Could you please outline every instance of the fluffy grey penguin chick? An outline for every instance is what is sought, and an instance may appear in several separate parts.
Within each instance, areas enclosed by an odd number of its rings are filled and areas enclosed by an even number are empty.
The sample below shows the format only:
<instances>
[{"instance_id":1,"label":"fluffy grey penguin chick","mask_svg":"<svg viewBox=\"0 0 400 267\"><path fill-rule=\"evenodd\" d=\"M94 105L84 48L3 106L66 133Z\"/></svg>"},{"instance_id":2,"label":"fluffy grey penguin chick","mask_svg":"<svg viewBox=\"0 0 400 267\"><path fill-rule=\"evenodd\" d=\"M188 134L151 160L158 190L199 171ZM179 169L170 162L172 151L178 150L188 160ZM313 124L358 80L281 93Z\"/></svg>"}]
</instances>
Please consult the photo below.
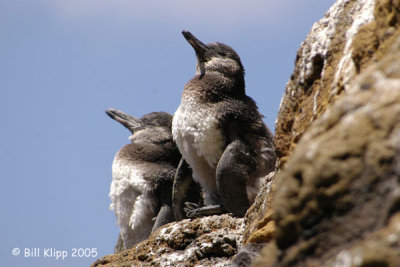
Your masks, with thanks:
<instances>
[{"instance_id":1,"label":"fluffy grey penguin chick","mask_svg":"<svg viewBox=\"0 0 400 267\"><path fill-rule=\"evenodd\" d=\"M259 180L270 172L274 170L276 156L273 144L273 135L263 122L255 101L245 94L244 68L238 55L231 47L221 43L204 44L188 31L182 31L183 35L195 51L197 57L196 74L184 87L181 103L174 116L172 126L172 133L184 160L178 168L174 186L174 212L177 219L229 212L236 216L243 217L256 196L259 188ZM181 197L183 190L178 187L191 177L200 184L204 191L204 197L205 207L198 208L193 204L184 202Z\"/></svg>"},{"instance_id":2,"label":"fluffy grey penguin chick","mask_svg":"<svg viewBox=\"0 0 400 267\"><path fill-rule=\"evenodd\" d=\"M157 112L146 114L140 120L117 109L107 109L106 114L129 129L132 134L129 138L131 143L124 146L116 153L112 166L112 180L109 195L111 199L110 209L114 209L120 229L120 237L115 249L117 251L130 248L135 244L147 238L152 231L161 226L174 220L171 200L174 175L181 156L172 138L171 129L172 115L162 112Z\"/></svg>"}]
</instances>

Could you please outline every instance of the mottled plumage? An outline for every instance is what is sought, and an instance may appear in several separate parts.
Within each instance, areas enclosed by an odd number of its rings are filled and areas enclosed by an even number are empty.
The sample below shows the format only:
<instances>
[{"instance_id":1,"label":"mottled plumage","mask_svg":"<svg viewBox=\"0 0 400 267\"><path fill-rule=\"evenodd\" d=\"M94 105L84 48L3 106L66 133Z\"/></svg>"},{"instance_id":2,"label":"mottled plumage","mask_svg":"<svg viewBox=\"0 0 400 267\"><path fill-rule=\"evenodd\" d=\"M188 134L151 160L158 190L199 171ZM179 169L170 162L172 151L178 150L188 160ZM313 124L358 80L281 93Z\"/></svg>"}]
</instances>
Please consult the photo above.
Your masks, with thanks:
<instances>
[{"instance_id":1,"label":"mottled plumage","mask_svg":"<svg viewBox=\"0 0 400 267\"><path fill-rule=\"evenodd\" d=\"M132 134L130 138L131 143L122 147L115 156L112 167L112 180L110 189L111 207L115 212L120 229L120 239L116 247L116 251L129 248L133 245L147 238L151 231L164 224L174 220L171 204L173 180L178 163L181 157L177 148L172 139L171 130L172 115L162 112L156 112L147 114L140 119L134 117L115 109L108 109L106 112L109 116L122 124L130 130Z\"/></svg>"},{"instance_id":2,"label":"mottled plumage","mask_svg":"<svg viewBox=\"0 0 400 267\"><path fill-rule=\"evenodd\" d=\"M273 145L273 138L272 134L263 122L255 102L245 94L244 68L237 53L230 47L220 43L204 44L188 32L184 30L183 35L195 50L197 58L196 75L185 85L180 105L175 113L172 128L173 136L184 159L191 168L193 179L201 185L204 191L204 204L211 209L220 212L226 210L237 216L243 216L249 206L253 202L258 191L259 179L274 169L276 157ZM179 218L184 217L182 200L174 196L175 216ZM195 216L209 213L206 208L188 210L186 215ZM179 180L189 179L187 174L186 177L175 177ZM174 188L174 194L182 189Z\"/></svg>"}]
</instances>

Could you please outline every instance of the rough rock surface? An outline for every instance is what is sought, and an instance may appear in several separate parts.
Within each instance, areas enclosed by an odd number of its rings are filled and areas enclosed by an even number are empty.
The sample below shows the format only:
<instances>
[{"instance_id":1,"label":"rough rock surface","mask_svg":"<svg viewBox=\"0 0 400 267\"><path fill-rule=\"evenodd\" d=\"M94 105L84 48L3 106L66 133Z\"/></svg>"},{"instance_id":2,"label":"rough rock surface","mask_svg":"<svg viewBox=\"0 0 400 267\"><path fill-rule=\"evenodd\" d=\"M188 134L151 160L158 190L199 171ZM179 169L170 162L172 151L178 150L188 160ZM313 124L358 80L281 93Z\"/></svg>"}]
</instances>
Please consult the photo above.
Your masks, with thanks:
<instances>
[{"instance_id":1,"label":"rough rock surface","mask_svg":"<svg viewBox=\"0 0 400 267\"><path fill-rule=\"evenodd\" d=\"M255 200L247 212L245 218L245 226L243 238L244 242L260 243L269 242L272 238L272 233L267 229L273 230L274 226L273 227L274 222L273 222L271 217L272 213L270 212L271 204L271 192L273 183L272 182L275 176L275 172L271 172L263 181L260 187L260 191ZM271 233L268 236L267 232ZM266 210L267 214L264 214Z\"/></svg>"},{"instance_id":2,"label":"rough rock surface","mask_svg":"<svg viewBox=\"0 0 400 267\"><path fill-rule=\"evenodd\" d=\"M358 77L343 97L336 102L304 135L288 161L285 168L277 177L277 190L273 198L274 218L277 226L274 245L270 245L265 252L267 263L263 262L260 266L267 266L279 263L279 266L326 266L340 262L346 257L347 266L371 266L372 262L378 266L400 266L400 225L398 219L400 212L400 52L393 53ZM396 47L400 50L400 38ZM381 248L374 253L373 247ZM394 230L390 235L389 227Z\"/></svg>"},{"instance_id":3,"label":"rough rock surface","mask_svg":"<svg viewBox=\"0 0 400 267\"><path fill-rule=\"evenodd\" d=\"M378 0L338 1L314 27L299 51L295 72L288 84L282 103L277 123L277 132L275 138L282 159L280 172L276 175L272 199L273 218L276 225L274 239L263 249L262 254L252 265L257 266L400 266L400 65L400 36L399 31L400 1ZM289 118L293 118L290 127L283 127ZM328 40L320 39L320 32L324 32Z\"/></svg>"},{"instance_id":4,"label":"rough rock surface","mask_svg":"<svg viewBox=\"0 0 400 267\"><path fill-rule=\"evenodd\" d=\"M400 266L400 0L338 0L313 27L298 51L294 70L283 95L276 123L275 144L279 158L278 170L267 177L254 204L249 209L244 219L233 218L229 215L215 216L168 224L131 249L118 254L105 256L91 266L229 266L233 259L235 266L277 266L362 266Z\"/></svg>"},{"instance_id":5,"label":"rough rock surface","mask_svg":"<svg viewBox=\"0 0 400 267\"><path fill-rule=\"evenodd\" d=\"M131 249L122 252L117 254L105 256L94 263L91 267L134 266L220 266L229 266L232 258L237 252L241 245L244 227L243 218L234 218L228 215L223 215L219 216L212 216L191 220L187 219L176 223L172 223L162 227L156 231L146 240L136 245Z\"/></svg>"},{"instance_id":6,"label":"rough rock surface","mask_svg":"<svg viewBox=\"0 0 400 267\"><path fill-rule=\"evenodd\" d=\"M338 0L326 13L324 18L314 24L309 34L297 53L295 70L289 80L282 99L276 123L275 143L278 155L283 164L306 130L314 120L321 116L328 106L343 92L347 90L352 80L370 64L380 60L386 54L394 35L398 32L399 14L399 0Z\"/></svg>"}]
</instances>

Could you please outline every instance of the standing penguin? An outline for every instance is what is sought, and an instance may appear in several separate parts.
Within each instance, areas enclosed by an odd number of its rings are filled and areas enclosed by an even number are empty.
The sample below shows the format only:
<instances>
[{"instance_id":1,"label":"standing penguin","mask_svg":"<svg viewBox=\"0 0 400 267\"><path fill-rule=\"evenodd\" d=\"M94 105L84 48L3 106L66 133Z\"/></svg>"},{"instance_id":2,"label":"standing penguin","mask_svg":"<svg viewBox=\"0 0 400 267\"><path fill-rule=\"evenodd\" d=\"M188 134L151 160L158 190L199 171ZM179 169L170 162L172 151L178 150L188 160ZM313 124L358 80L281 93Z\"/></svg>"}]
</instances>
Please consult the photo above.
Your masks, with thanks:
<instances>
[{"instance_id":1,"label":"standing penguin","mask_svg":"<svg viewBox=\"0 0 400 267\"><path fill-rule=\"evenodd\" d=\"M263 122L255 101L245 94L244 68L238 55L231 47L221 43L213 43L205 45L188 31L182 31L183 35L195 51L197 57L196 74L184 87L181 103L174 116L172 126L172 134L183 157L175 177L173 198L174 210L176 219L228 212L240 217L244 216L250 205L254 200L258 192L260 178L264 177L270 172L274 170L276 158L273 142L273 135ZM181 185L192 178L200 184L204 191L204 198L205 206L199 208L195 205L183 202Z\"/></svg>"},{"instance_id":2,"label":"standing penguin","mask_svg":"<svg viewBox=\"0 0 400 267\"><path fill-rule=\"evenodd\" d=\"M171 129L172 115L162 112L157 112L146 114L140 120L117 109L107 109L106 114L129 129L132 134L129 138L131 142L120 149L115 156L112 166L112 180L109 195L111 199L111 209L114 209L120 229L120 235L115 250L117 252L131 247L135 244L147 238L152 231L161 226L174 220L173 212L171 203L173 179L181 156L172 138Z\"/></svg>"}]
</instances>

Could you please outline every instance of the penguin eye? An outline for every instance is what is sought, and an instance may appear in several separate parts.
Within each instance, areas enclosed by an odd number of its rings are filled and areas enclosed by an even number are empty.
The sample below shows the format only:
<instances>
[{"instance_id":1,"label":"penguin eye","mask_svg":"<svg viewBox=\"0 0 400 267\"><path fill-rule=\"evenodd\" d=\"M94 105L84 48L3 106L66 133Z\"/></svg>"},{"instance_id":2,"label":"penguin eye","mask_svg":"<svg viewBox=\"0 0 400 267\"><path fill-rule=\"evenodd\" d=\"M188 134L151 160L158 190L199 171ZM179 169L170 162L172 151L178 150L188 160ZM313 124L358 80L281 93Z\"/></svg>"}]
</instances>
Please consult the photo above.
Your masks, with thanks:
<instances>
[{"instance_id":1,"label":"penguin eye","mask_svg":"<svg viewBox=\"0 0 400 267\"><path fill-rule=\"evenodd\" d=\"M218 52L219 55L223 57L227 56L226 55L226 53L224 52Z\"/></svg>"}]
</instances>

